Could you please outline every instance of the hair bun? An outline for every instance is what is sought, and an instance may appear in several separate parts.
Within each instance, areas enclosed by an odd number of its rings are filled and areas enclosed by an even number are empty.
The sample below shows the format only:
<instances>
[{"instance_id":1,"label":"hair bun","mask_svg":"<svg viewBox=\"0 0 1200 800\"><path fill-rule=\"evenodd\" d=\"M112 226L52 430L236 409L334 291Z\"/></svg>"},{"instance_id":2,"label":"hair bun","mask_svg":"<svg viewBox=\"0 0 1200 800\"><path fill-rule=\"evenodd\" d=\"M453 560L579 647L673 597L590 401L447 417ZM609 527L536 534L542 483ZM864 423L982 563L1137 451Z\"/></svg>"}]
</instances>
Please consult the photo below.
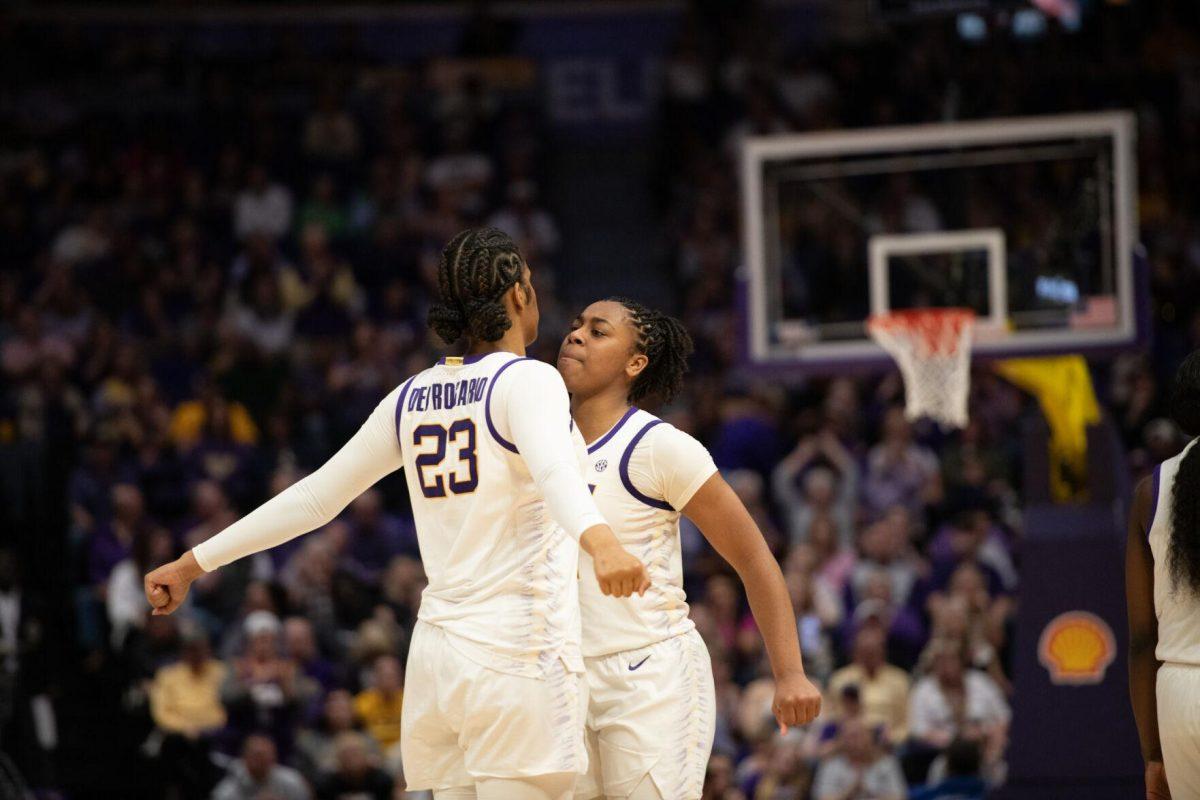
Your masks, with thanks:
<instances>
[{"instance_id":1,"label":"hair bun","mask_svg":"<svg viewBox=\"0 0 1200 800\"><path fill-rule=\"evenodd\" d=\"M472 338L487 342L493 342L499 340L510 327L512 323L503 304L498 300L484 300L474 299L467 302L465 312L466 326Z\"/></svg>"},{"instance_id":2,"label":"hair bun","mask_svg":"<svg viewBox=\"0 0 1200 800\"><path fill-rule=\"evenodd\" d=\"M462 311L449 304L439 302L433 304L428 311L427 323L447 345L451 345L458 341L467 327L467 321Z\"/></svg>"}]
</instances>

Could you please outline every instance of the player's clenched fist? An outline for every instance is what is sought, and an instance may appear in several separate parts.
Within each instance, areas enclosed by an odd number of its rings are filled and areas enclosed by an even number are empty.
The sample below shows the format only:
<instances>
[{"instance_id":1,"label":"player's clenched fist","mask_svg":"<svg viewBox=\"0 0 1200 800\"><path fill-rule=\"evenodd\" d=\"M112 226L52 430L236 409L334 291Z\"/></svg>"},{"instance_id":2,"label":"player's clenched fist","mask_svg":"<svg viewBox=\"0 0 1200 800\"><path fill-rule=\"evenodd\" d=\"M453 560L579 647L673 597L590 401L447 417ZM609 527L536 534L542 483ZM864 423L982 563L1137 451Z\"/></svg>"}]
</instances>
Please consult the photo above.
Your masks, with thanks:
<instances>
[{"instance_id":1,"label":"player's clenched fist","mask_svg":"<svg viewBox=\"0 0 1200 800\"><path fill-rule=\"evenodd\" d=\"M183 556L148 573L144 578L144 589L148 601L153 608L152 615L166 615L172 613L182 604L188 593L191 583L203 574L203 570L196 561L191 551L187 551Z\"/></svg>"},{"instance_id":2,"label":"player's clenched fist","mask_svg":"<svg viewBox=\"0 0 1200 800\"><path fill-rule=\"evenodd\" d=\"M606 595L618 597L627 597L635 593L642 595L651 585L643 564L622 547L608 526L600 525L587 529L581 538L581 545L592 558L596 577L602 592Z\"/></svg>"},{"instance_id":3,"label":"player's clenched fist","mask_svg":"<svg viewBox=\"0 0 1200 800\"><path fill-rule=\"evenodd\" d=\"M822 698L820 691L802 672L787 673L777 681L772 710L779 724L785 729L790 726L799 726L807 724L817 717L820 711Z\"/></svg>"}]
</instances>

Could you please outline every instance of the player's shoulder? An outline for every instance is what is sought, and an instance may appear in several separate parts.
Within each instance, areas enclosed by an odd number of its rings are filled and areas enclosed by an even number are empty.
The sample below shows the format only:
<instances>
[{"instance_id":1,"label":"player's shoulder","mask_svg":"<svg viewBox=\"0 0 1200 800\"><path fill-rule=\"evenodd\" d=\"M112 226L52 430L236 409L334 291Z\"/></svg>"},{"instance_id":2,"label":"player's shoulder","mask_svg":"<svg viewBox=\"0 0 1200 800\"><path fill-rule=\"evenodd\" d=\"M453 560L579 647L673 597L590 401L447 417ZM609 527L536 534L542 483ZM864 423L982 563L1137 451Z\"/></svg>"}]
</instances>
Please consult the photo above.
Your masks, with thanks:
<instances>
[{"instance_id":1,"label":"player's shoulder","mask_svg":"<svg viewBox=\"0 0 1200 800\"><path fill-rule=\"evenodd\" d=\"M647 412L641 412L632 418L634 435L633 443L636 457L646 458L658 465L672 463L680 465L690 463L703 464L712 458L707 449L700 441L690 434L663 420Z\"/></svg>"},{"instance_id":2,"label":"player's shoulder","mask_svg":"<svg viewBox=\"0 0 1200 800\"><path fill-rule=\"evenodd\" d=\"M632 420L635 424L635 430L644 431L643 441L650 447L659 448L678 446L704 448L703 444L692 435L648 412L640 411Z\"/></svg>"},{"instance_id":3,"label":"player's shoulder","mask_svg":"<svg viewBox=\"0 0 1200 800\"><path fill-rule=\"evenodd\" d=\"M496 359L492 369L493 380L511 382L512 376L519 376L520 380L549 380L562 384L562 379L555 367L547 363L531 357L515 355L507 360L501 359Z\"/></svg>"}]
</instances>

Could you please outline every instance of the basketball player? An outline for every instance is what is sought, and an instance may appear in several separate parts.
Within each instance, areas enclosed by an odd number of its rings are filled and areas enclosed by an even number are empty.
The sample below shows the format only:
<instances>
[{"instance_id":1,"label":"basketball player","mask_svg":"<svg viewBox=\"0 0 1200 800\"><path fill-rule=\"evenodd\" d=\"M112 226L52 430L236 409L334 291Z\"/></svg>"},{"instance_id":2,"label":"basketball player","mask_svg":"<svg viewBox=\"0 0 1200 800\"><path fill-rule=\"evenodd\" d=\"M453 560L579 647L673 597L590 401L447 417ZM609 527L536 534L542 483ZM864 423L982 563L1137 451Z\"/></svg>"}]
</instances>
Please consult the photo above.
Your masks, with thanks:
<instances>
[{"instance_id":1,"label":"basketball player","mask_svg":"<svg viewBox=\"0 0 1200 800\"><path fill-rule=\"evenodd\" d=\"M804 725L818 714L821 695L804 673L792 607L781 571L749 513L719 474L707 450L692 437L637 407L638 402L653 395L667 401L679 390L692 342L680 321L623 298L592 303L575 320L559 351L558 367L572 395L572 416L586 439L591 466L586 475L601 513L610 520L624 545L644 561L652 584L644 595L619 602L605 595L595 579L582 570L580 589L584 654L590 693L588 717L589 775L582 779L575 797L629 798L633 800L687 800L700 797L714 735L715 697L710 656L690 617L684 593L679 528L680 513L687 515L741 577L766 645L776 683L773 711L781 726Z\"/></svg>"},{"instance_id":2,"label":"basketball player","mask_svg":"<svg viewBox=\"0 0 1200 800\"><path fill-rule=\"evenodd\" d=\"M577 573L580 545L588 555L601 593L623 598L649 587L644 567L620 545L600 515L581 476L582 439L573 444L568 395L554 368L522 356L537 332L539 312L529 270L511 238L496 229L486 228L461 232L445 247L439 267L439 301L430 311L429 324L447 343L468 337L467 357L445 358L390 392L350 441L321 468L176 561L146 575L145 589L156 614L172 613L185 598L189 584L201 574L326 524L360 493L403 465L428 584L423 594L410 650L402 725L401 754L410 790L432 789L436 799L511 800L569 798L587 760L582 726L587 697L580 654Z\"/></svg>"},{"instance_id":3,"label":"basketball player","mask_svg":"<svg viewBox=\"0 0 1200 800\"><path fill-rule=\"evenodd\" d=\"M1129 675L1131 698L1145 764L1146 798L1200 798L1200 453L1194 438L1180 454L1161 464L1135 488L1130 516L1126 556L1126 588L1130 636ZM1176 374L1170 402L1170 413L1181 429L1193 436L1200 434L1200 350L1186 357Z\"/></svg>"}]
</instances>

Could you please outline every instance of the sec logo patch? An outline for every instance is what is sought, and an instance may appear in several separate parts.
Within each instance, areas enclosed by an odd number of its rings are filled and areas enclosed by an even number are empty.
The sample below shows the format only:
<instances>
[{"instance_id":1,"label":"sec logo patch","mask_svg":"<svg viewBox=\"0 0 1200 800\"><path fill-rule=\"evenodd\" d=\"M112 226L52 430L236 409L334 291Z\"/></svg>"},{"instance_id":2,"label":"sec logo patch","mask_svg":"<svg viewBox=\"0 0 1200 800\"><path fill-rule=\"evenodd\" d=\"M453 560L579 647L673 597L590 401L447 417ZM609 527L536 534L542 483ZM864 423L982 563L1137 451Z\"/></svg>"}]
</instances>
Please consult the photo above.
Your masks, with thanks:
<instances>
[{"instance_id":1,"label":"sec logo patch","mask_svg":"<svg viewBox=\"0 0 1200 800\"><path fill-rule=\"evenodd\" d=\"M607 469L608 463L606 459L602 459L594 463L594 468L596 472L603 472Z\"/></svg>"}]
</instances>

